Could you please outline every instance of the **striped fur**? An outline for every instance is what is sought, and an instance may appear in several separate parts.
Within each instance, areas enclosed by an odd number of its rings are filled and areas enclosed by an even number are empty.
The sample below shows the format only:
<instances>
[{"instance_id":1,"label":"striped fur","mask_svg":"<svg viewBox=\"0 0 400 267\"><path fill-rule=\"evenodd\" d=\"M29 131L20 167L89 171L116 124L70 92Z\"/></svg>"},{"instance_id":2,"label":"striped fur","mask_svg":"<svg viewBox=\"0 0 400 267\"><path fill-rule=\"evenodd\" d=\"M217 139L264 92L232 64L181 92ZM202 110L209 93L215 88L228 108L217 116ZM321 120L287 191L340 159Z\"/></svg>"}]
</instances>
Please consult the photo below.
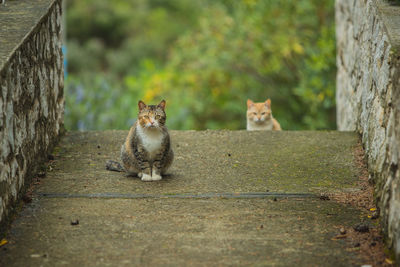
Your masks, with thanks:
<instances>
[{"instance_id":1,"label":"striped fur","mask_svg":"<svg viewBox=\"0 0 400 267\"><path fill-rule=\"evenodd\" d=\"M141 101L139 101L139 111L138 120L131 128L125 142L122 146L121 151L121 158L123 167L128 174L132 176L139 176L144 181L153 181L162 179L161 175L165 173L172 163L173 159L173 153L170 142L170 137L167 129L165 125L166 118L165 109L165 101L163 100L157 105L146 105Z\"/></svg>"}]
</instances>

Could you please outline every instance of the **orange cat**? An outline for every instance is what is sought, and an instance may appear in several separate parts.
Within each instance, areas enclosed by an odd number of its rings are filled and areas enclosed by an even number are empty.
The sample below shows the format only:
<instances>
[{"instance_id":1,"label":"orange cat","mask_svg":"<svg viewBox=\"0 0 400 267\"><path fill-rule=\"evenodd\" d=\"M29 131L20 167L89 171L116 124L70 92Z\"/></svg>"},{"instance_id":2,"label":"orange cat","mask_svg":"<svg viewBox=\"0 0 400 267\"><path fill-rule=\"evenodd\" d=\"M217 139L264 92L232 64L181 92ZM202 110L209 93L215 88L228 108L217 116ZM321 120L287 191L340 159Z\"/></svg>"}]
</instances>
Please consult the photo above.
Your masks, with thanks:
<instances>
[{"instance_id":1,"label":"orange cat","mask_svg":"<svg viewBox=\"0 0 400 267\"><path fill-rule=\"evenodd\" d=\"M247 131L260 130L273 130L280 131L281 129L280 125L277 120L273 118L272 114L271 105L271 101L272 100L268 99L264 102L260 103L255 103L249 99L247 101Z\"/></svg>"}]
</instances>

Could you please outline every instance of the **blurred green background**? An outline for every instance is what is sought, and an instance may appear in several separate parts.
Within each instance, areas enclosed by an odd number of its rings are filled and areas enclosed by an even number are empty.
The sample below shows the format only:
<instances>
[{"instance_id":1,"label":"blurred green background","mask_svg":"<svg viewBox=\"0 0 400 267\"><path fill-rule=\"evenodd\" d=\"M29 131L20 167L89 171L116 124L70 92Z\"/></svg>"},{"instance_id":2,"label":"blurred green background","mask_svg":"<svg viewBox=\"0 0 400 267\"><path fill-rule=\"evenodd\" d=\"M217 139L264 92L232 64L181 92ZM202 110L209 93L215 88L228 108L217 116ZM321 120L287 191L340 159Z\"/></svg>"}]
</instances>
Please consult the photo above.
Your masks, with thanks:
<instances>
[{"instance_id":1,"label":"blurred green background","mask_svg":"<svg viewBox=\"0 0 400 267\"><path fill-rule=\"evenodd\" d=\"M167 101L167 124L170 129L244 129L246 124L246 98L259 102L271 97L273 113L285 130L316 129L336 129L335 106L335 55L334 0L195 0L84 0L68 0L66 13L68 73L65 89L66 102L65 119L66 129L74 130L128 129L137 116L137 103L140 98L148 104L157 104L162 98Z\"/></svg>"}]
</instances>

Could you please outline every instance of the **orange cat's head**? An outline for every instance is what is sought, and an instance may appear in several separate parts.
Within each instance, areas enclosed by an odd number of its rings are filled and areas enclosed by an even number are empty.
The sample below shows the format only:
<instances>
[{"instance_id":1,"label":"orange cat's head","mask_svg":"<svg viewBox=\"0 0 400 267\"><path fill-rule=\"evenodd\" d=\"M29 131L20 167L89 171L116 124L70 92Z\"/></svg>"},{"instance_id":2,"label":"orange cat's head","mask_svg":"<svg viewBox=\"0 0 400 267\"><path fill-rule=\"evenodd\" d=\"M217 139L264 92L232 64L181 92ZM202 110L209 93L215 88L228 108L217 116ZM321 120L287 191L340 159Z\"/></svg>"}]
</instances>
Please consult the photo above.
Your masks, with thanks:
<instances>
[{"instance_id":1,"label":"orange cat's head","mask_svg":"<svg viewBox=\"0 0 400 267\"><path fill-rule=\"evenodd\" d=\"M247 119L250 121L257 123L262 123L265 121L270 120L272 115L271 106L271 101L272 100L268 99L264 102L258 103L254 103L252 100L248 99L247 102Z\"/></svg>"},{"instance_id":2,"label":"orange cat's head","mask_svg":"<svg viewBox=\"0 0 400 267\"><path fill-rule=\"evenodd\" d=\"M161 126L165 125L166 117L165 108L166 104L165 100L163 100L157 105L146 105L141 99L138 103L139 108L138 121L142 128L157 128Z\"/></svg>"}]
</instances>

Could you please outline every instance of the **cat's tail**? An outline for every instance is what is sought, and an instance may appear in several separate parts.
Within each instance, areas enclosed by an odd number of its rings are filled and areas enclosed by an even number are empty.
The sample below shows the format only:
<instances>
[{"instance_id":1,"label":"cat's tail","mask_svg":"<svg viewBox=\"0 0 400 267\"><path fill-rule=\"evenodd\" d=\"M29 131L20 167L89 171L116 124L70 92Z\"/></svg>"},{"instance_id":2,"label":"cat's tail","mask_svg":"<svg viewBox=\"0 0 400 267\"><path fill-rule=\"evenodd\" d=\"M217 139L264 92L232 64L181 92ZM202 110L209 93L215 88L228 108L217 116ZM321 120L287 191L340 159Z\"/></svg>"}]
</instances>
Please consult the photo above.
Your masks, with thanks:
<instances>
[{"instance_id":1,"label":"cat's tail","mask_svg":"<svg viewBox=\"0 0 400 267\"><path fill-rule=\"evenodd\" d=\"M106 163L106 169L110 171L125 172L124 168L122 167L120 163L115 161L109 160Z\"/></svg>"}]
</instances>

